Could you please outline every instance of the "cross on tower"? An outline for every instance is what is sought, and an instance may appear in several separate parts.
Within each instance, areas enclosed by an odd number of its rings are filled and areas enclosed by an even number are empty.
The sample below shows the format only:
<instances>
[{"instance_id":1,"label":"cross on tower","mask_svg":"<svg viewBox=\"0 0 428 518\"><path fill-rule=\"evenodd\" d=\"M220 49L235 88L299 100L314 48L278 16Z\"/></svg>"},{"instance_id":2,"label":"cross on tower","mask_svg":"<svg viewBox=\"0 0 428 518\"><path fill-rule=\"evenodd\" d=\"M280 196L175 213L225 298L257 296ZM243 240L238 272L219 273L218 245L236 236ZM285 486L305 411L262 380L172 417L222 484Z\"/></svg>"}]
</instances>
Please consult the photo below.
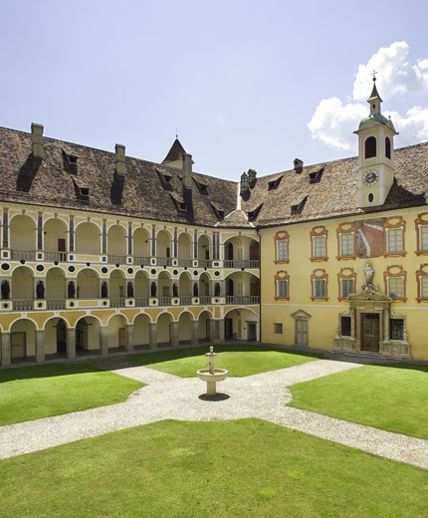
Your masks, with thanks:
<instances>
[{"instance_id":1,"label":"cross on tower","mask_svg":"<svg viewBox=\"0 0 428 518\"><path fill-rule=\"evenodd\" d=\"M376 74L378 73L377 71L373 69L372 75L374 83L376 80Z\"/></svg>"}]
</instances>

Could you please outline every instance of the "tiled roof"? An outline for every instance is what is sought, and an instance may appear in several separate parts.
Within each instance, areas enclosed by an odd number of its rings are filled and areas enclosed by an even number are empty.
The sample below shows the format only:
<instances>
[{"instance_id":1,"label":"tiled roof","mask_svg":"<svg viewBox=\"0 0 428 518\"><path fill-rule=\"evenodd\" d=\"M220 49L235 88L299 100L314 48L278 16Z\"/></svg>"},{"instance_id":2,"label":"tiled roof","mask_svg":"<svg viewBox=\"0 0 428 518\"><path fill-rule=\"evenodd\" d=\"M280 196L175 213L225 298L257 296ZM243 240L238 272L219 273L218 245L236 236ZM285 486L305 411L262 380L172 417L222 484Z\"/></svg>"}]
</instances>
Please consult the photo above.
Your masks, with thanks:
<instances>
[{"instance_id":1,"label":"tiled roof","mask_svg":"<svg viewBox=\"0 0 428 518\"><path fill-rule=\"evenodd\" d=\"M214 226L218 220L216 213L210 202L223 209L225 214L235 210L237 183L213 177L194 173L195 180L205 186L209 195L200 192L196 185L192 190L192 210L185 212L178 210L174 199L183 199L182 170L126 156L126 177L115 174L116 162L114 153L44 137L43 139L45 156L43 160L35 159L31 153L31 137L29 133L4 128L0 128L0 200L42 204L73 209L81 209L128 215L173 222L194 223L202 225ZM66 155L77 156L77 174L73 174L67 166ZM80 188L89 188L89 200L79 199L78 192ZM164 188L160 175L163 171L169 179L168 189Z\"/></svg>"}]
</instances>

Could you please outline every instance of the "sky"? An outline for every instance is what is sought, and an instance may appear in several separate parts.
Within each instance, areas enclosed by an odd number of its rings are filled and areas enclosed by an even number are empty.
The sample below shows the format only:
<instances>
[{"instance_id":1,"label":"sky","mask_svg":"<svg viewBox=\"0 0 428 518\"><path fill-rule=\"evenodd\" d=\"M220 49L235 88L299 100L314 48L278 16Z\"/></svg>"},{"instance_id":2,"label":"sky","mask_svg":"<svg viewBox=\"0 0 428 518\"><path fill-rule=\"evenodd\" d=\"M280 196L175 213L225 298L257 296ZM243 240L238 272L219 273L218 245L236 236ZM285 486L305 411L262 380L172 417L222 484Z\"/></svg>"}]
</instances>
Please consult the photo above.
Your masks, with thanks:
<instances>
[{"instance_id":1,"label":"sky","mask_svg":"<svg viewBox=\"0 0 428 518\"><path fill-rule=\"evenodd\" d=\"M423 0L385 0L349 2L339 1L207 0L84 0L0 0L0 126L29 131L32 121L44 124L46 136L113 151L116 143L124 144L128 155L160 163L175 139L176 131L186 151L192 154L196 171L234 180L251 167L262 175L290 169L296 156L309 164L355 155L357 139L353 133L360 119L368 114L367 100L372 88L372 71L377 70L377 86L383 101L382 111L391 117L399 134L394 145L400 147L428 140L428 40L426 24L428 8Z\"/></svg>"}]
</instances>

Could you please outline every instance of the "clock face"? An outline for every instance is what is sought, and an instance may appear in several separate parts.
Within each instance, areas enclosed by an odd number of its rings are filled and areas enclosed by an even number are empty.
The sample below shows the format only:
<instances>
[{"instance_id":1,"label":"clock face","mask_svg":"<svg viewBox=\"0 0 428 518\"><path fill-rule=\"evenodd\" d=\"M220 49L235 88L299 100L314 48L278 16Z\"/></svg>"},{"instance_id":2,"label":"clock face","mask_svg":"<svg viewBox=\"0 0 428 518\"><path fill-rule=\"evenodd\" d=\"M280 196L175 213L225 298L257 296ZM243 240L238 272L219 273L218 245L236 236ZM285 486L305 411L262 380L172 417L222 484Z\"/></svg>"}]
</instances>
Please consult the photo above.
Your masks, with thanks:
<instances>
[{"instance_id":1,"label":"clock face","mask_svg":"<svg viewBox=\"0 0 428 518\"><path fill-rule=\"evenodd\" d=\"M363 183L368 184L366 185L371 185L377 182L379 178L379 176L377 172L373 171L369 171L364 175L363 179Z\"/></svg>"}]
</instances>

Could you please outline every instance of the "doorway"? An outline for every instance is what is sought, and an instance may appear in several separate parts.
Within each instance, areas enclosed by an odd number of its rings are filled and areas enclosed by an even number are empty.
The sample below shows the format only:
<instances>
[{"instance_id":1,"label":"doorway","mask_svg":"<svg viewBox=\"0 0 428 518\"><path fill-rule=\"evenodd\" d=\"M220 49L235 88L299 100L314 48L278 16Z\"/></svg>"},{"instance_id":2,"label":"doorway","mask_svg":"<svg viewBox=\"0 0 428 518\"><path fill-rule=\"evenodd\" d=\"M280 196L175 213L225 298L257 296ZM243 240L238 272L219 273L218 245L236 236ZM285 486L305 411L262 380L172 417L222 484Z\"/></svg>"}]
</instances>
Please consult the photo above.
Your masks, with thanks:
<instances>
[{"instance_id":1,"label":"doorway","mask_svg":"<svg viewBox=\"0 0 428 518\"><path fill-rule=\"evenodd\" d=\"M295 322L295 345L302 346L308 346L309 341L308 340L308 320L306 319L297 318Z\"/></svg>"},{"instance_id":2,"label":"doorway","mask_svg":"<svg viewBox=\"0 0 428 518\"><path fill-rule=\"evenodd\" d=\"M366 351L375 352L379 352L380 328L379 324L380 322L378 313L361 313L361 350Z\"/></svg>"},{"instance_id":3,"label":"doorway","mask_svg":"<svg viewBox=\"0 0 428 518\"><path fill-rule=\"evenodd\" d=\"M256 342L257 340L257 326L256 322L247 322L247 338L249 342Z\"/></svg>"},{"instance_id":4,"label":"doorway","mask_svg":"<svg viewBox=\"0 0 428 518\"><path fill-rule=\"evenodd\" d=\"M227 340L231 340L233 337L233 320L230 318L226 318L224 319L225 331L225 339Z\"/></svg>"},{"instance_id":5,"label":"doorway","mask_svg":"<svg viewBox=\"0 0 428 518\"><path fill-rule=\"evenodd\" d=\"M64 321L59 319L56 329L57 354L59 354L63 355L67 352L66 335L66 326Z\"/></svg>"},{"instance_id":6,"label":"doorway","mask_svg":"<svg viewBox=\"0 0 428 518\"><path fill-rule=\"evenodd\" d=\"M18 359L26 357L26 332L12 332L10 336L11 336L11 359Z\"/></svg>"}]
</instances>

